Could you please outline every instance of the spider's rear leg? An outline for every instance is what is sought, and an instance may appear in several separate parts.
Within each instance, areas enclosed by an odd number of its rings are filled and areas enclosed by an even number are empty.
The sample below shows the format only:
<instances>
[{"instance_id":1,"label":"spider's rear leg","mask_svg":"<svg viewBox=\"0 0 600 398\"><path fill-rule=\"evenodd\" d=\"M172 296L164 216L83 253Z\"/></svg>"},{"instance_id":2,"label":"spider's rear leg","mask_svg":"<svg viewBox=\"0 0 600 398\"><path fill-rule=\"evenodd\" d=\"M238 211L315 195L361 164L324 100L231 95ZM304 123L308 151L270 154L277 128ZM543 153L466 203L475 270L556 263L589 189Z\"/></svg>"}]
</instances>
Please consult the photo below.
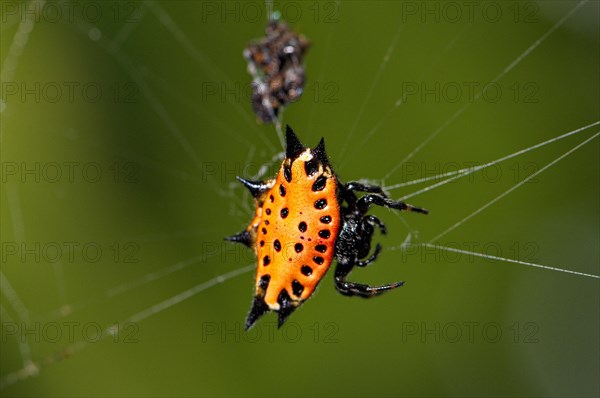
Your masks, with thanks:
<instances>
[{"instance_id":1,"label":"spider's rear leg","mask_svg":"<svg viewBox=\"0 0 600 398\"><path fill-rule=\"evenodd\" d=\"M428 210L413 206L405 203L401 201L395 201L379 194L368 194L363 196L357 201L356 205L359 211L363 214L367 212L371 204L394 209L410 211L424 214L428 214Z\"/></svg>"},{"instance_id":2,"label":"spider's rear leg","mask_svg":"<svg viewBox=\"0 0 600 398\"><path fill-rule=\"evenodd\" d=\"M363 231L368 231L369 241L368 247L370 247L371 236L373 232L373 229L375 226L379 227L382 234L386 234L387 230L384 224L380 219L373 215L367 215L361 219L363 226ZM368 265L377 259L380 252L382 248L380 244L377 244L375 248L374 252L370 257L365 260L356 259L356 266L363 267ZM367 252L363 255L366 256Z\"/></svg>"},{"instance_id":3,"label":"spider's rear leg","mask_svg":"<svg viewBox=\"0 0 600 398\"><path fill-rule=\"evenodd\" d=\"M371 298L380 295L389 290L402 286L405 282L397 282L378 286L374 286L346 281L345 278L347 273L341 271L338 266L336 270L335 278L335 285L337 290L342 294L348 296L357 296L365 298Z\"/></svg>"}]
</instances>

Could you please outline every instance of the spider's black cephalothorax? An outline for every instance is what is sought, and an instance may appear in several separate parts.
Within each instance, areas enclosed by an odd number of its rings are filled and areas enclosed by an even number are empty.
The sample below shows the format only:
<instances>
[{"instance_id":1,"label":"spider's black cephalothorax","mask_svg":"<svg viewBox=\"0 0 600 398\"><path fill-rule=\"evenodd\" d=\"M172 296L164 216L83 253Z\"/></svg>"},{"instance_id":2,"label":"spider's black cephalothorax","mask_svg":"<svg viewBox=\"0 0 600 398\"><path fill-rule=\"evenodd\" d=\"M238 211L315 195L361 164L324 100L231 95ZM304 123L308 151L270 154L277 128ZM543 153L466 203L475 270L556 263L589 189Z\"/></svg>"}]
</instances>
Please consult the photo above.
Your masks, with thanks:
<instances>
[{"instance_id":1,"label":"spider's black cephalothorax","mask_svg":"<svg viewBox=\"0 0 600 398\"><path fill-rule=\"evenodd\" d=\"M358 296L366 298L372 297L394 288L402 286L405 282L399 282L378 286L372 286L347 281L345 278L354 266L364 267L376 260L381 250L381 245L377 244L372 255L368 257L371 247L372 236L377 226L382 234L386 234L386 227L380 219L373 215L366 215L371 204L394 209L411 211L424 214L428 214L427 210L419 208L397 201L388 198L380 186L366 185L356 182L350 182L344 185L339 183L340 189L338 195L340 203L346 203L341 208L342 225L335 246L335 254L338 263L335 272L335 286L341 294L349 296ZM367 193L358 199L355 192L362 192Z\"/></svg>"}]
</instances>

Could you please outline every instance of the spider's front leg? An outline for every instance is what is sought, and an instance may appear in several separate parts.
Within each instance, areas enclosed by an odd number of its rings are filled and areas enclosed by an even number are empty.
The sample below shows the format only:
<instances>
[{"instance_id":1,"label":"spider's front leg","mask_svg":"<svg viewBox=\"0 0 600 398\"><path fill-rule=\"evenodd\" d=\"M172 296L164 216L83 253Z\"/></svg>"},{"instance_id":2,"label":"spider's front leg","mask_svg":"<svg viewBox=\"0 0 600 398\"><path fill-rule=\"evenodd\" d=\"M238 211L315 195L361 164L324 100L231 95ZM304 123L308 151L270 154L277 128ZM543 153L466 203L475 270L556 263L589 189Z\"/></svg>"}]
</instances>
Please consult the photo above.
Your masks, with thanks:
<instances>
[{"instance_id":1,"label":"spider's front leg","mask_svg":"<svg viewBox=\"0 0 600 398\"><path fill-rule=\"evenodd\" d=\"M381 187L376 185L369 185L365 184L355 181L351 181L345 184L340 184L342 187L342 196L345 201L353 208L355 207L358 199L356 193L357 192L376 193L381 195L386 196Z\"/></svg>"},{"instance_id":2,"label":"spider's front leg","mask_svg":"<svg viewBox=\"0 0 600 398\"><path fill-rule=\"evenodd\" d=\"M424 214L428 214L428 210L416 207L405 203L401 201L395 201L384 196L383 195L374 193L375 194L368 194L363 196L356 202L356 206L359 211L363 214L367 212L371 204L374 204L383 207L395 209L415 212Z\"/></svg>"},{"instance_id":3,"label":"spider's front leg","mask_svg":"<svg viewBox=\"0 0 600 398\"><path fill-rule=\"evenodd\" d=\"M372 286L365 284L350 282L345 279L351 268L339 263L335 272L335 277L334 277L336 289L342 294L348 296L358 296L364 298L371 298L380 295L385 292L404 285L404 281L377 286Z\"/></svg>"},{"instance_id":4,"label":"spider's front leg","mask_svg":"<svg viewBox=\"0 0 600 398\"><path fill-rule=\"evenodd\" d=\"M384 223L377 217L373 215L368 215L363 218L364 222L365 222L372 226L376 226L375 225L379 227L381 232L383 235L387 234L387 229Z\"/></svg>"},{"instance_id":5,"label":"spider's front leg","mask_svg":"<svg viewBox=\"0 0 600 398\"><path fill-rule=\"evenodd\" d=\"M364 267L370 264L375 261L378 257L382 248L381 244L377 244L375 248L374 252L370 257L365 260L358 260L355 265L359 267Z\"/></svg>"},{"instance_id":6,"label":"spider's front leg","mask_svg":"<svg viewBox=\"0 0 600 398\"><path fill-rule=\"evenodd\" d=\"M385 196L383 190L380 186L363 184L359 182L355 181L350 181L345 185L346 191L357 192L378 193L383 195Z\"/></svg>"}]
</instances>

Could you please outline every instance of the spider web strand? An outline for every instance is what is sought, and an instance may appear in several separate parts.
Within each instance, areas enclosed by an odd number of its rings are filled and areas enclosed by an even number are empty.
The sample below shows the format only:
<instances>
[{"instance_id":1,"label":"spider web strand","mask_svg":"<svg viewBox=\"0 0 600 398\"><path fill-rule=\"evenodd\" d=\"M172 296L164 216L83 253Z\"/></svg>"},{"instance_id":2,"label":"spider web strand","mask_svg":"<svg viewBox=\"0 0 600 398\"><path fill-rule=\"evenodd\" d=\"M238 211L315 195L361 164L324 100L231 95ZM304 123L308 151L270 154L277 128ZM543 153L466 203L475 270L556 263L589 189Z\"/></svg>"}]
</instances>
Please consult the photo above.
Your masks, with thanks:
<instances>
[{"instance_id":1,"label":"spider web strand","mask_svg":"<svg viewBox=\"0 0 600 398\"><path fill-rule=\"evenodd\" d=\"M347 149L349 141L351 142L359 122L365 110L367 105L370 101L372 94L380 79L383 72L387 66L390 58L395 48L401 32L403 29L404 25L400 24L389 46L388 47L371 84L367 93L361 105L351 128L345 140L338 158L343 159ZM342 161L340 165L341 168L344 162Z\"/></svg>"},{"instance_id":2,"label":"spider web strand","mask_svg":"<svg viewBox=\"0 0 600 398\"><path fill-rule=\"evenodd\" d=\"M424 243L419 246L432 248L445 251L452 252L474 256L494 260L518 264L554 271L592 278L596 279L600 279L600 276L561 268L528 262L512 259L492 255L475 252L444 246L428 243Z\"/></svg>"},{"instance_id":3,"label":"spider web strand","mask_svg":"<svg viewBox=\"0 0 600 398\"><path fill-rule=\"evenodd\" d=\"M545 33L524 51L513 61L498 74L491 82L497 82L524 60L530 53L538 47L560 26L576 11L585 4L589 0L582 0L579 4L572 9L558 21ZM389 172L385 175L384 180L389 178L393 174L407 161L411 159L415 155L440 133L444 130L466 110L468 109L471 104L477 102L484 92L480 91L474 96L474 100L467 103L460 108L448 119L439 127L433 132L398 164Z\"/></svg>"},{"instance_id":4,"label":"spider web strand","mask_svg":"<svg viewBox=\"0 0 600 398\"><path fill-rule=\"evenodd\" d=\"M246 273L255 268L254 263L217 276L182 292L163 301L136 313L115 324L111 324L102 334L102 339L113 336L119 325L130 323L138 322L163 311L195 295L235 277ZM80 351L93 343L81 340L58 351L57 351L41 360L14 372L8 374L0 379L0 389L1 389L25 379L38 374L42 369L69 357L75 353Z\"/></svg>"},{"instance_id":5,"label":"spider web strand","mask_svg":"<svg viewBox=\"0 0 600 398\"><path fill-rule=\"evenodd\" d=\"M591 137L585 140L574 147L535 172L528 176L518 183L502 193L484 205L450 227L430 240L431 244L460 226L498 201L513 191L520 187L546 170L571 154L596 138L600 135L600 131Z\"/></svg>"},{"instance_id":6,"label":"spider web strand","mask_svg":"<svg viewBox=\"0 0 600 398\"><path fill-rule=\"evenodd\" d=\"M384 190L390 191L399 188L406 186L413 185L437 179L453 176L458 174L469 173L467 175L497 164L526 153L533 150L582 132L592 127L600 124L600 120L593 123L545 141L540 143L518 151L482 165L462 169L441 174L392 185L384 187Z\"/></svg>"}]
</instances>

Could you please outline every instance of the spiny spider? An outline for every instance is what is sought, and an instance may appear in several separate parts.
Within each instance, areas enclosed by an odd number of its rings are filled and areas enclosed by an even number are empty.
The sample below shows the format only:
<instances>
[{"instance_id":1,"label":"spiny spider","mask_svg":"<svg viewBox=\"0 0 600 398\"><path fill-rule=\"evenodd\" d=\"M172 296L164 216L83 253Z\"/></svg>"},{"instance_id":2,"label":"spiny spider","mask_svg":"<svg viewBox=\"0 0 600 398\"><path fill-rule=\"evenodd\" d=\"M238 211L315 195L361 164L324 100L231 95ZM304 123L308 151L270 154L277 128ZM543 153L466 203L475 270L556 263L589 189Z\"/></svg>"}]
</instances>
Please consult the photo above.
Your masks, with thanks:
<instances>
[{"instance_id":1,"label":"spiny spider","mask_svg":"<svg viewBox=\"0 0 600 398\"><path fill-rule=\"evenodd\" d=\"M335 258L338 262L335 272L335 286L342 295L370 298L401 286L405 282L397 282L379 286L373 286L347 281L346 277L354 266L363 267L376 260L381 250L381 245L377 244L373 253L369 256L373 234L376 227L385 235L386 229L382 221L374 215L367 214L371 205L428 214L427 210L389 199L380 186L368 185L357 182L341 183L333 171L327 157L323 138L314 149L304 147L291 128L287 125L286 136L286 156L276 177L263 182L254 182L237 177L250 191L255 201L255 216L244 231L226 239L247 245L255 251L258 260L256 276L254 300L246 321L247 330L267 311L278 311L278 323L280 328L290 314L311 296ZM356 192L366 193L358 198Z\"/></svg>"}]
</instances>

